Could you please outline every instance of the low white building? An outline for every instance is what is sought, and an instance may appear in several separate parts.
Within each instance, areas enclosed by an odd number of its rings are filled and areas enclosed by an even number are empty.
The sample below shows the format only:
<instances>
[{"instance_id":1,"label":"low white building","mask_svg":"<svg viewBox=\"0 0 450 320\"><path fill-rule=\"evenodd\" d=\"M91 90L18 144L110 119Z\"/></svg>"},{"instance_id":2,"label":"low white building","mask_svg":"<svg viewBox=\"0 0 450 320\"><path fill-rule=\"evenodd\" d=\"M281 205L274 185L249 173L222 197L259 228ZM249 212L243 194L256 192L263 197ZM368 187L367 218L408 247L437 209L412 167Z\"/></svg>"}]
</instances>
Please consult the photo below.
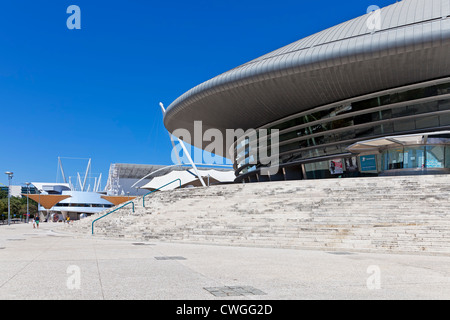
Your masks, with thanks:
<instances>
[{"instance_id":1,"label":"low white building","mask_svg":"<svg viewBox=\"0 0 450 320\"><path fill-rule=\"evenodd\" d=\"M77 191L71 190L68 184L60 183L37 183L35 182L31 184L38 190L39 194L29 196L39 204L39 211L44 213L47 219L47 214L49 214L52 221L63 220L69 216L71 220L77 220L86 216L101 212L114 206L112 203L102 198L102 193L97 192ZM48 196L58 196L66 196L66 198L49 207L44 204Z\"/></svg>"}]
</instances>

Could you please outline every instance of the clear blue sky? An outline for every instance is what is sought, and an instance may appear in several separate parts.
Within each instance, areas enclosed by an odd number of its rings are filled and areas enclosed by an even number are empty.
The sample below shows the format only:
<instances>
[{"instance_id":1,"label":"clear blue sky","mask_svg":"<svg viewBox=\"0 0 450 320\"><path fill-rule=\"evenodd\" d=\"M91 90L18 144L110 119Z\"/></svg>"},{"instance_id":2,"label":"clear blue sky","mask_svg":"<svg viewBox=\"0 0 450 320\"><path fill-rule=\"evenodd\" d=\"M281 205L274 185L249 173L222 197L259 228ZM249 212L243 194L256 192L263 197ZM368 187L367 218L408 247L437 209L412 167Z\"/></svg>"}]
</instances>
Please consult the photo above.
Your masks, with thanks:
<instances>
[{"instance_id":1,"label":"clear blue sky","mask_svg":"<svg viewBox=\"0 0 450 320\"><path fill-rule=\"evenodd\" d=\"M380 0L318 1L281 0L173 1L131 0L124 1L72 0L2 1L0 8L0 126L1 130L0 183L7 184L6 170L15 172L13 184L21 184L27 181L40 182L53 182L57 178L57 157L92 158L92 174L103 172L103 186L111 163L172 164L170 156L171 144L163 124L158 102L162 101L166 106L189 89L219 74L280 47L322 30L366 13L367 7L371 5L385 6L397 2ZM69 30L66 26L67 15L66 10L69 5L78 5L81 10L81 30ZM81 161L79 170L83 172L86 163Z\"/></svg>"}]
</instances>

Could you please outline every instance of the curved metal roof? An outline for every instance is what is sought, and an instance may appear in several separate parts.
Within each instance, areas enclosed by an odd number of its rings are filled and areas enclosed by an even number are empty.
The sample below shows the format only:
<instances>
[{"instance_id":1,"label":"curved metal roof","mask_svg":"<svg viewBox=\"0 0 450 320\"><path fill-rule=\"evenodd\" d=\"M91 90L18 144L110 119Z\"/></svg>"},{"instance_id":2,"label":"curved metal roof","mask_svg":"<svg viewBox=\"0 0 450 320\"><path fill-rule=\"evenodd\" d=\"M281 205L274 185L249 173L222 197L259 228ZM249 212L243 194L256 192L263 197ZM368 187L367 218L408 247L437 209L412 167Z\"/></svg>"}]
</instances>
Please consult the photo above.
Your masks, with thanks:
<instances>
[{"instance_id":1,"label":"curved metal roof","mask_svg":"<svg viewBox=\"0 0 450 320\"><path fill-rule=\"evenodd\" d=\"M216 128L221 130L243 128L241 129L257 128L278 119L318 106L387 89L443 77L450 75L450 0L405 0L381 9L381 28L375 31L368 27L368 14L341 24L298 41L237 67L197 86L176 99L167 109L164 119L165 126L171 132L178 128L184 128L193 133L193 121L202 120L204 129Z\"/></svg>"}]
</instances>

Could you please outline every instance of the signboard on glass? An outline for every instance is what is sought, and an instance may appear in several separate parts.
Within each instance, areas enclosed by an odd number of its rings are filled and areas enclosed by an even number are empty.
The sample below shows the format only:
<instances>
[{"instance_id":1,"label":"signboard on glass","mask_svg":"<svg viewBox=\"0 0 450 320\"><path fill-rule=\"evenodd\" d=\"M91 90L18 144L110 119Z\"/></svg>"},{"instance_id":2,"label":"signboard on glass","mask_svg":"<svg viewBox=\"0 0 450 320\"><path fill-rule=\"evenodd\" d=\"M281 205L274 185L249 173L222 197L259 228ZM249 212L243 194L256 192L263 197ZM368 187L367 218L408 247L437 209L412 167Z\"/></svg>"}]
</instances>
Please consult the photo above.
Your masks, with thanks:
<instances>
[{"instance_id":1,"label":"signboard on glass","mask_svg":"<svg viewBox=\"0 0 450 320\"><path fill-rule=\"evenodd\" d=\"M377 170L376 161L376 155L366 155L364 156L360 156L361 172L375 171Z\"/></svg>"},{"instance_id":2,"label":"signboard on glass","mask_svg":"<svg viewBox=\"0 0 450 320\"><path fill-rule=\"evenodd\" d=\"M342 159L336 159L329 161L329 169L331 174L342 174L343 172L343 166Z\"/></svg>"}]
</instances>

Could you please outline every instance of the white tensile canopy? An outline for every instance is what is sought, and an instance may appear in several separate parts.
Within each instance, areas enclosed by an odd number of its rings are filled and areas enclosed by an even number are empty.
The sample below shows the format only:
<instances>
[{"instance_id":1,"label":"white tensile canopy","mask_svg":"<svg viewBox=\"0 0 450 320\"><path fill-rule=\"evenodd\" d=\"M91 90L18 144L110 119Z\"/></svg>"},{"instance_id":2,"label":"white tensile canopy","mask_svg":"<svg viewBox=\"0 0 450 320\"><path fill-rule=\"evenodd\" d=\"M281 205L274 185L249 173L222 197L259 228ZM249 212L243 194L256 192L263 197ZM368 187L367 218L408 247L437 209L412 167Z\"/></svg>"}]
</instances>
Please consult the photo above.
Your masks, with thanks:
<instances>
[{"instance_id":1,"label":"white tensile canopy","mask_svg":"<svg viewBox=\"0 0 450 320\"><path fill-rule=\"evenodd\" d=\"M172 190L180 187L180 180L181 182L181 188L189 185L196 186L202 186L194 171L185 170L183 171L172 171L165 175L153 178L150 182L140 188L142 189L153 190L157 189L164 190ZM197 170L207 184L209 177L209 184L225 183L229 183L234 181L235 177L234 171L230 170L224 171L216 170L210 169L212 170Z\"/></svg>"}]
</instances>

